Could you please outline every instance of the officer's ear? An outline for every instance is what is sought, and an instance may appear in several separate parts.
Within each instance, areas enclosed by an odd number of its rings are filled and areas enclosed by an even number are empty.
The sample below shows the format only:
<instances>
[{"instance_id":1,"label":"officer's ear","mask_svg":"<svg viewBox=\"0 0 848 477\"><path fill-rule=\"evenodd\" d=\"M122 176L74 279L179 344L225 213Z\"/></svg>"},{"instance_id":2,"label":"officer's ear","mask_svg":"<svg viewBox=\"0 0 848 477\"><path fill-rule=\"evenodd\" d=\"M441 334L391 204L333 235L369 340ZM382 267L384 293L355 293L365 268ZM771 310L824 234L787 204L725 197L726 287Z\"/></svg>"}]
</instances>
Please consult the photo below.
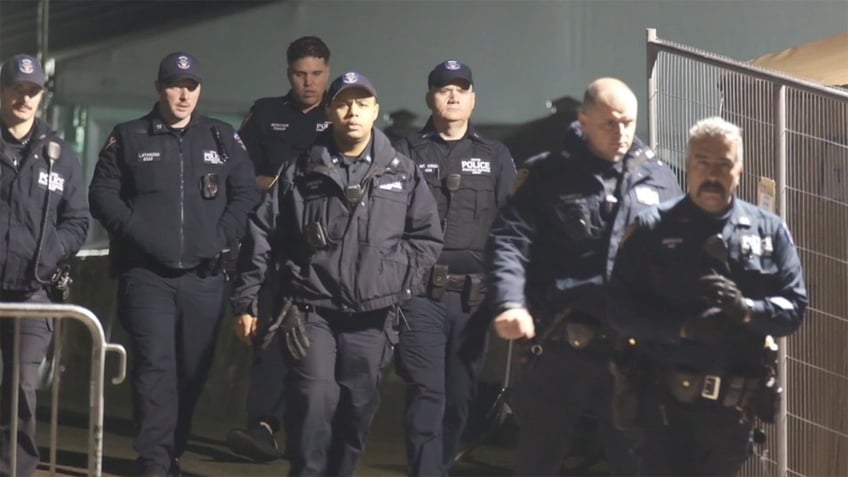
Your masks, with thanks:
<instances>
[{"instance_id":1,"label":"officer's ear","mask_svg":"<svg viewBox=\"0 0 848 477\"><path fill-rule=\"evenodd\" d=\"M433 91L435 90L429 89L425 94L425 102L428 108L432 111L434 107L433 102Z\"/></svg>"}]
</instances>

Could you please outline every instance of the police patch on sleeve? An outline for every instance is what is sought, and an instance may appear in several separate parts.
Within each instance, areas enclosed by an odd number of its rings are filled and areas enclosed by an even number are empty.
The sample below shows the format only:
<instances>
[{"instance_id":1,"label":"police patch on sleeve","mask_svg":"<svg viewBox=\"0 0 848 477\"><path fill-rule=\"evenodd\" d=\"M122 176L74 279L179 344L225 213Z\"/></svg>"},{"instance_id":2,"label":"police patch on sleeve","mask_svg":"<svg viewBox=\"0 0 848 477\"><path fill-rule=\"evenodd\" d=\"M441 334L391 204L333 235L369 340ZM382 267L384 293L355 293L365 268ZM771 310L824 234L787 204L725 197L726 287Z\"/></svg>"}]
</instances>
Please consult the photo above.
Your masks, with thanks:
<instances>
[{"instance_id":1,"label":"police patch on sleeve","mask_svg":"<svg viewBox=\"0 0 848 477\"><path fill-rule=\"evenodd\" d=\"M116 143L117 145L117 140L114 135L110 135L106 142L102 148L101 151L106 151L113 147Z\"/></svg>"},{"instance_id":2,"label":"police patch on sleeve","mask_svg":"<svg viewBox=\"0 0 848 477\"><path fill-rule=\"evenodd\" d=\"M651 206L653 205L657 205L660 203L658 191L650 187L646 186L637 186L635 190L637 201L642 204Z\"/></svg>"},{"instance_id":3,"label":"police patch on sleeve","mask_svg":"<svg viewBox=\"0 0 848 477\"><path fill-rule=\"evenodd\" d=\"M242 149L246 151L246 148L239 135L236 131L234 134L234 140L239 144Z\"/></svg>"},{"instance_id":4,"label":"police patch on sleeve","mask_svg":"<svg viewBox=\"0 0 848 477\"><path fill-rule=\"evenodd\" d=\"M510 196L515 195L521 188L528 178L530 173L529 169L525 168L522 168L517 171L512 190Z\"/></svg>"}]
</instances>

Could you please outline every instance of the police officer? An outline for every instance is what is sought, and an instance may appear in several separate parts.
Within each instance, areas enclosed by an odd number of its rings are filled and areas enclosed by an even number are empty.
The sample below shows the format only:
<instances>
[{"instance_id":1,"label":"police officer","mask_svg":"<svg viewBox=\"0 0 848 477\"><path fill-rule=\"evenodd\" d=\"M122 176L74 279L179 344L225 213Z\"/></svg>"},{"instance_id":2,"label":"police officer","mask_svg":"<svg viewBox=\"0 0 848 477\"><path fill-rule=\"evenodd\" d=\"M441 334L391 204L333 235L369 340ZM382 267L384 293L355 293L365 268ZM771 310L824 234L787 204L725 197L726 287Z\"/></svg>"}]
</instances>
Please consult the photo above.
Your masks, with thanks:
<instances>
[{"instance_id":1,"label":"police officer","mask_svg":"<svg viewBox=\"0 0 848 477\"><path fill-rule=\"evenodd\" d=\"M407 382L405 432L409 475L446 475L453 464L483 361L482 347L477 344L485 336L486 326L476 327L472 323L490 321L482 317L472 320L472 315L483 312L480 306L483 299L483 253L489 228L499 208L503 205L515 179L515 169L510 153L502 143L482 137L469 122L475 103L471 68L456 60L449 60L437 65L429 74L426 101L432 115L420 133L408 136L399 143L398 150L414 160L435 195L444 232L444 248L436 264L427 275L425 294L414 297L404 304L403 311L410 323L409 327L401 326L397 360L398 370ZM477 348L474 353L460 352L473 348Z\"/></svg>"},{"instance_id":2,"label":"police officer","mask_svg":"<svg viewBox=\"0 0 848 477\"><path fill-rule=\"evenodd\" d=\"M735 475L747 458L752 427L755 420L774 421L778 392L774 338L797 331L808 303L798 255L786 225L780 218L734 196L743 167L742 140L738 127L716 116L697 122L689 132L687 167L688 196L645 212L629 230L617 258L610 285L611 303L608 318L616 329L635 338L636 355L647 361L647 368L638 378L637 424L646 428L642 470L644 475Z\"/></svg>"},{"instance_id":3,"label":"police officer","mask_svg":"<svg viewBox=\"0 0 848 477\"><path fill-rule=\"evenodd\" d=\"M497 334L506 339L532 338L534 355L522 371L521 381L515 386L513 408L520 423L516 475L557 475L561 462L575 441L575 427L585 414L592 413L598 421L612 475L626 475L635 473L632 436L614 431L610 421L611 380L607 363L616 338L603 324L605 288L620 237L637 212L681 193L673 173L635 135L638 102L630 89L618 79L601 78L588 85L577 120L567 129L562 150L529 159L519 173L513 195L492 228L488 245L490 292L496 315L494 324Z\"/></svg>"},{"instance_id":4,"label":"police officer","mask_svg":"<svg viewBox=\"0 0 848 477\"><path fill-rule=\"evenodd\" d=\"M293 41L287 49L287 76L292 89L284 97L262 98L254 103L239 132L254 165L259 186L263 191L269 188L282 164L295 157L313 143L317 134L325 130L329 123L322 103L329 80L330 49L319 37L305 36ZM232 429L227 436L227 444L233 452L259 462L266 462L280 457L280 451L274 435L279 429L282 421L283 403L282 377L285 372L281 348L255 346L249 337L258 323L247 315L241 315L235 319L234 330L237 338L254 348L247 402L247 429Z\"/></svg>"},{"instance_id":5,"label":"police officer","mask_svg":"<svg viewBox=\"0 0 848 477\"><path fill-rule=\"evenodd\" d=\"M0 302L50 303L47 292L59 264L75 255L85 240L89 223L81 166L70 144L62 140L47 124L36 117L44 94L45 76L40 63L33 56L15 55L4 63L0 72L0 199L0 223L4 224L0 248ZM39 365L46 355L52 336L52 323L50 319L20 319L20 356L13 355L15 320L1 319L0 324L0 347L3 362L0 420L0 475L9 475L11 471L11 416L18 416L16 475L30 476L34 473L40 460L36 438L36 393ZM11 409L13 365L16 360L20 362L18 410Z\"/></svg>"},{"instance_id":6,"label":"police officer","mask_svg":"<svg viewBox=\"0 0 848 477\"><path fill-rule=\"evenodd\" d=\"M203 85L198 61L188 53L176 52L163 57L155 85L160 97L150 113L141 118L116 126L100 154L89 189L92 213L111 234L110 255L118 281L118 317L129 334L135 353L132 381L135 419L138 427L135 444L142 475L148 476L179 474L178 459L186 447L193 410L207 378L222 317L225 276L222 272L221 251L244 234L248 214L259 198L253 168L237 133L227 124L195 112Z\"/></svg>"},{"instance_id":7,"label":"police officer","mask_svg":"<svg viewBox=\"0 0 848 477\"><path fill-rule=\"evenodd\" d=\"M378 405L381 370L390 360L396 339L394 307L422 284L420 276L434 264L443 244L437 207L422 175L412 161L396 152L382 132L372 127L379 114L376 91L369 80L357 72L347 72L329 86L327 114L333 125L293 162L283 167L278 180L252 215L239 260L239 273L232 302L236 313L256 316L256 294L268 274L277 281L276 296L282 298L269 331L279 330L279 338L268 345L284 345L288 357L285 389L287 410L284 417L292 475L353 475L363 452L367 432Z\"/></svg>"}]
</instances>

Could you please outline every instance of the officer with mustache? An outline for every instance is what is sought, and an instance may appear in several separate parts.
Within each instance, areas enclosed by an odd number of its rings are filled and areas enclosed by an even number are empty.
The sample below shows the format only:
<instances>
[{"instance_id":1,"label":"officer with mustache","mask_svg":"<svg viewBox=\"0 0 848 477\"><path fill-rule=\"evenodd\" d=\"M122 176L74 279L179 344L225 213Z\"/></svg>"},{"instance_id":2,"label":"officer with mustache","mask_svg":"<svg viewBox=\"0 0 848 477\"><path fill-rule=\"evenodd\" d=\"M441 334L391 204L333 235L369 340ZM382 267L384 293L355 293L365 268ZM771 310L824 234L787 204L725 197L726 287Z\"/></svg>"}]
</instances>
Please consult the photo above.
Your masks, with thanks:
<instances>
[{"instance_id":1,"label":"officer with mustache","mask_svg":"<svg viewBox=\"0 0 848 477\"><path fill-rule=\"evenodd\" d=\"M609 324L623 335L633 337L631 355L644 364L635 375L625 376L616 365L617 381L636 381L623 385L637 398L630 405L633 420L630 425L644 430L641 475L735 475L749 455L752 427L759 421L774 421L780 395L774 339L797 331L808 302L798 254L784 220L735 196L744 164L740 128L716 116L697 122L689 132L687 167L688 195L643 213L624 237L610 281Z\"/></svg>"},{"instance_id":2,"label":"officer with mustache","mask_svg":"<svg viewBox=\"0 0 848 477\"><path fill-rule=\"evenodd\" d=\"M89 225L89 216L85 198L82 168L72 146L63 140L43 121L36 116L44 94L46 79L42 68L35 57L23 54L14 56L4 63L0 72L0 223L4 224L0 243L0 302L50 303L46 289L60 262L74 256L84 243ZM15 321L3 318L0 322L0 345L3 366L0 417L0 475L11 475L11 424L14 417L18 422L16 475L29 476L35 472L39 461L39 452L36 440L36 393L39 365L46 355L53 334L52 319L21 319L20 324L20 355L13 354ZM13 365L16 360L20 362L19 390L12 390ZM18 409L10 409L13 392L20 393Z\"/></svg>"}]
</instances>

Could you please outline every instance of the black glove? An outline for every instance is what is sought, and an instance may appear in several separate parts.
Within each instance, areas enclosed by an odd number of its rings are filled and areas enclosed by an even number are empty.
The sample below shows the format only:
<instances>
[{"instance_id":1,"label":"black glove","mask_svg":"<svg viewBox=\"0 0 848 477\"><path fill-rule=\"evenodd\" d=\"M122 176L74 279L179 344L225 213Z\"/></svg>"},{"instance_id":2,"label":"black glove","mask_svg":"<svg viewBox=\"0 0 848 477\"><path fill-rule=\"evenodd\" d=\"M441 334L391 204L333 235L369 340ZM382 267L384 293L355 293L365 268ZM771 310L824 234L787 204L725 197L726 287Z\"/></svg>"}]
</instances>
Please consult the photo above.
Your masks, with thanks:
<instances>
[{"instance_id":1,"label":"black glove","mask_svg":"<svg viewBox=\"0 0 848 477\"><path fill-rule=\"evenodd\" d=\"M284 304L280 312L268 328L263 338L261 345L264 350L272 342L278 331L283 332L283 338L286 349L292 358L296 360L301 360L306 354L310 344L305 328L305 321L302 313L298 306L287 300Z\"/></svg>"},{"instance_id":2,"label":"black glove","mask_svg":"<svg viewBox=\"0 0 848 477\"><path fill-rule=\"evenodd\" d=\"M719 274L708 274L697 280L701 298L708 308L701 314L701 318L710 319L719 314L724 314L731 322L743 323L749 320L750 314L750 308L741 292L733 281Z\"/></svg>"}]
</instances>

